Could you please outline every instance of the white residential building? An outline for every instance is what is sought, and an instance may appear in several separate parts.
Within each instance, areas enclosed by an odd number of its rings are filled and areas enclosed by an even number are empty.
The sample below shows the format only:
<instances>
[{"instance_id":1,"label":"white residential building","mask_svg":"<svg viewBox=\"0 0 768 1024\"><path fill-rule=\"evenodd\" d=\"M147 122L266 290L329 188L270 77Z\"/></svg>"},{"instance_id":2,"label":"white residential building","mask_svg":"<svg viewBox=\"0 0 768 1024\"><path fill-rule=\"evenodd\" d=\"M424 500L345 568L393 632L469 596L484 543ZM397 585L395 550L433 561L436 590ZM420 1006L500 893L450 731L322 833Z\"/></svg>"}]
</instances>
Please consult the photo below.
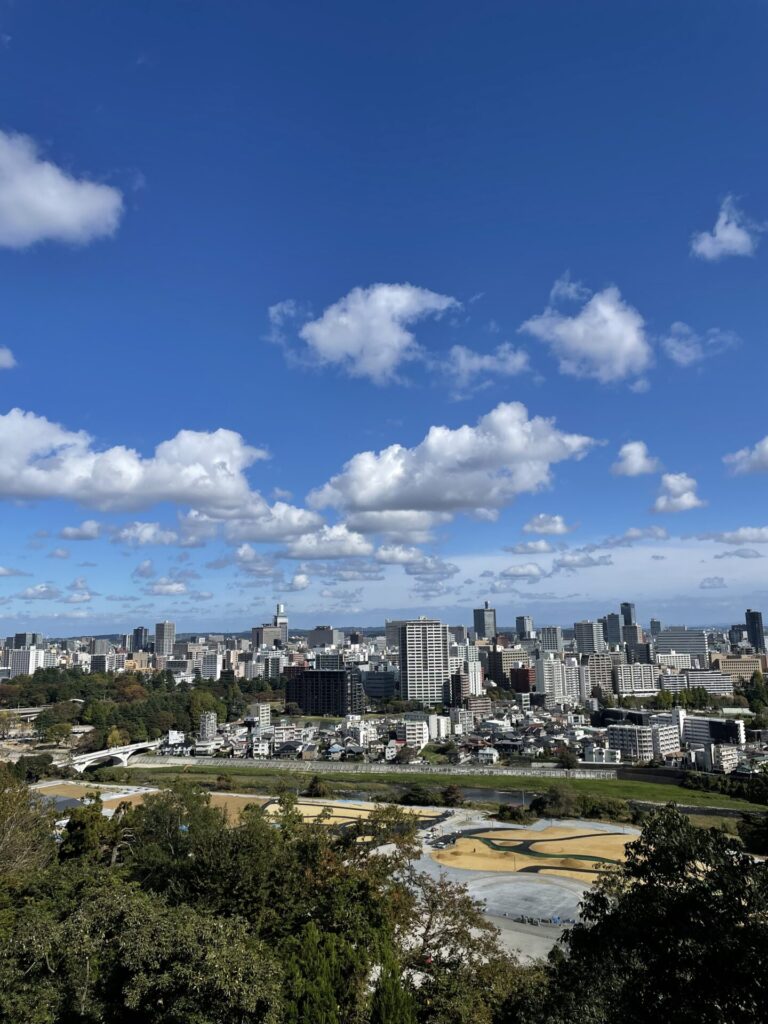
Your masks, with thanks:
<instances>
[{"instance_id":1,"label":"white residential building","mask_svg":"<svg viewBox=\"0 0 768 1024\"><path fill-rule=\"evenodd\" d=\"M442 703L450 683L448 627L438 620L423 618L404 622L399 628L399 655L401 692L403 699L429 705Z\"/></svg>"},{"instance_id":2,"label":"white residential building","mask_svg":"<svg viewBox=\"0 0 768 1024\"><path fill-rule=\"evenodd\" d=\"M209 742L215 739L217 735L217 729L218 721L216 712L209 711L207 712L202 712L200 717L199 734L200 740L204 742Z\"/></svg>"},{"instance_id":3,"label":"white residential building","mask_svg":"<svg viewBox=\"0 0 768 1024\"><path fill-rule=\"evenodd\" d=\"M396 738L405 742L407 746L419 753L430 740L428 722L422 721L405 720L396 724Z\"/></svg>"},{"instance_id":4,"label":"white residential building","mask_svg":"<svg viewBox=\"0 0 768 1024\"><path fill-rule=\"evenodd\" d=\"M692 668L691 655L686 653L682 653L664 654L656 653L655 658L656 662L659 666L679 670Z\"/></svg>"},{"instance_id":5,"label":"white residential building","mask_svg":"<svg viewBox=\"0 0 768 1024\"><path fill-rule=\"evenodd\" d=\"M9 678L14 678L19 675L32 675L37 669L46 667L46 651L41 647L32 646L23 648L6 650L6 664L10 671ZM90 655L88 660L90 665Z\"/></svg>"},{"instance_id":6,"label":"white residential building","mask_svg":"<svg viewBox=\"0 0 768 1024\"><path fill-rule=\"evenodd\" d=\"M206 653L202 655L201 664L201 675L203 679L211 679L216 681L220 678L222 669L222 655L215 653Z\"/></svg>"},{"instance_id":7,"label":"white residential building","mask_svg":"<svg viewBox=\"0 0 768 1024\"><path fill-rule=\"evenodd\" d=\"M654 665L636 663L632 664L621 664L613 666L613 684L614 692L619 696L651 696L656 694L659 688L658 677L658 668Z\"/></svg>"},{"instance_id":8,"label":"white residential building","mask_svg":"<svg viewBox=\"0 0 768 1024\"><path fill-rule=\"evenodd\" d=\"M678 732L674 725L642 725L623 724L608 726L607 734L609 748L620 752L622 760L646 762L652 760L656 756L664 756L679 750L680 745Z\"/></svg>"}]
</instances>

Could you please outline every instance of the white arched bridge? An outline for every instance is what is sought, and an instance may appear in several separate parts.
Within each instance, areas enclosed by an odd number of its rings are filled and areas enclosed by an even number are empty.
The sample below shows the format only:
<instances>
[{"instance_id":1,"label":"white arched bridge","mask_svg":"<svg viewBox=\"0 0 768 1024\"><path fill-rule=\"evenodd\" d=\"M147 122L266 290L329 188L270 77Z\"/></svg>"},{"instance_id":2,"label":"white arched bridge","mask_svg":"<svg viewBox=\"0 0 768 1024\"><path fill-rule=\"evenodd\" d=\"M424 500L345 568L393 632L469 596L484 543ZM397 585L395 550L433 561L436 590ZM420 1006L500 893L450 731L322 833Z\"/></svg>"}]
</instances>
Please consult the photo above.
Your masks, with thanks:
<instances>
[{"instance_id":1,"label":"white arched bridge","mask_svg":"<svg viewBox=\"0 0 768 1024\"><path fill-rule=\"evenodd\" d=\"M73 756L69 762L70 766L78 772L82 772L89 768L99 765L115 765L125 767L133 755L158 748L161 744L161 740L155 740L125 745Z\"/></svg>"}]
</instances>

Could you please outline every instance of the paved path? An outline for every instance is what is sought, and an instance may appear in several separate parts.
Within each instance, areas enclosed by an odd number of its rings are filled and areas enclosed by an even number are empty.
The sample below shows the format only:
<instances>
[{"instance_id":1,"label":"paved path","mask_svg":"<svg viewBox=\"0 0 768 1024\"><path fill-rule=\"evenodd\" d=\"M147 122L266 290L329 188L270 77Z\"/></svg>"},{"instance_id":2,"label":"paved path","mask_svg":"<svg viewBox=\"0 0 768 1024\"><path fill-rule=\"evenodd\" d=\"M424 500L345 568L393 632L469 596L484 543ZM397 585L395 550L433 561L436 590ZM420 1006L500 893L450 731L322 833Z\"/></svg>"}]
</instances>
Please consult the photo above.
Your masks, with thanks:
<instances>
[{"instance_id":1,"label":"paved path","mask_svg":"<svg viewBox=\"0 0 768 1024\"><path fill-rule=\"evenodd\" d=\"M484 903L486 915L501 931L501 939L506 948L527 960L545 956L557 941L565 928L549 924L532 925L514 921L517 916L546 921L558 916L562 921L579 919L579 905L586 887L576 879L498 871L486 872L440 864L431 856L433 837L448 836L476 830L515 829L514 825L490 820L476 811L459 809L429 832L424 838L421 857L414 866L434 877L445 876L450 880L465 885L472 897ZM577 828L588 827L590 831L625 831L631 835L638 835L638 830L617 824L569 819L541 819L525 829L540 831L552 827Z\"/></svg>"}]
</instances>

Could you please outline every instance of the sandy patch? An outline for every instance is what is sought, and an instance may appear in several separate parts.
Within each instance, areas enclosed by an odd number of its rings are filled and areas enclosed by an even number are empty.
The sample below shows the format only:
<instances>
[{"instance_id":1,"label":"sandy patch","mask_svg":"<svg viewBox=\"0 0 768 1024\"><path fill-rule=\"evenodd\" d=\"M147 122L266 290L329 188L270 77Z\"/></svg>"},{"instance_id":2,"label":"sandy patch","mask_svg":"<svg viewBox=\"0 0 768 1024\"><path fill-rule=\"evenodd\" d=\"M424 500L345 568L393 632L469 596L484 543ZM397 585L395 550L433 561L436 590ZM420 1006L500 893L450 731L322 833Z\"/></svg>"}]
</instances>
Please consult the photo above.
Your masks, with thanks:
<instances>
[{"instance_id":1,"label":"sandy patch","mask_svg":"<svg viewBox=\"0 0 768 1024\"><path fill-rule=\"evenodd\" d=\"M246 795L237 795L222 793L211 793L210 800L211 806L224 809L228 821L231 823L238 821L245 807L252 805L263 806L267 803L269 798Z\"/></svg>"},{"instance_id":2,"label":"sandy patch","mask_svg":"<svg viewBox=\"0 0 768 1024\"><path fill-rule=\"evenodd\" d=\"M66 797L74 799L79 799L89 794L101 792L98 786L64 781L64 782L34 787L36 791L45 796L58 797Z\"/></svg>"},{"instance_id":3,"label":"sandy patch","mask_svg":"<svg viewBox=\"0 0 768 1024\"><path fill-rule=\"evenodd\" d=\"M540 830L499 830L461 837L449 848L431 851L433 859L446 866L474 871L533 872L540 874L558 874L590 883L604 867L596 857L618 862L623 861L626 844L635 837L627 835L584 836L584 830L553 828ZM494 848L482 840L503 844L503 849ZM559 840L555 842L545 842L549 839Z\"/></svg>"},{"instance_id":4,"label":"sandy patch","mask_svg":"<svg viewBox=\"0 0 768 1024\"><path fill-rule=\"evenodd\" d=\"M571 839L557 842L532 843L531 850L538 853L551 854L575 854L586 855L613 860L624 860L626 845L634 840L636 836L607 834L603 837L581 837L575 836Z\"/></svg>"}]
</instances>

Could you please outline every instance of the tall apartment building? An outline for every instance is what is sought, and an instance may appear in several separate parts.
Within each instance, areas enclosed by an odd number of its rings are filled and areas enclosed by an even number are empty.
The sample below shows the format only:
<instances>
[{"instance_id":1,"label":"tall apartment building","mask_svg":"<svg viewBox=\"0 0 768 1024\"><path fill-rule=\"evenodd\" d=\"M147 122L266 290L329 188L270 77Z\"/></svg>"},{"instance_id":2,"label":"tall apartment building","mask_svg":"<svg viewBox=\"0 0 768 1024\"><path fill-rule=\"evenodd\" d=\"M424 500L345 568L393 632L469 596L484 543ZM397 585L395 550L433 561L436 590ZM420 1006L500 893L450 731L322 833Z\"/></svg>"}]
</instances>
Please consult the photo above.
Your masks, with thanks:
<instances>
[{"instance_id":1,"label":"tall apartment building","mask_svg":"<svg viewBox=\"0 0 768 1024\"><path fill-rule=\"evenodd\" d=\"M48 653L41 647L29 646L31 647L6 649L5 656L5 664L9 669L9 679L21 675L33 675L38 668L51 667L46 664ZM52 653L49 657L51 666L55 663Z\"/></svg>"},{"instance_id":2,"label":"tall apartment building","mask_svg":"<svg viewBox=\"0 0 768 1024\"><path fill-rule=\"evenodd\" d=\"M216 712L210 711L200 713L199 736L202 741L210 742L216 738L218 721Z\"/></svg>"},{"instance_id":3,"label":"tall apartment building","mask_svg":"<svg viewBox=\"0 0 768 1024\"><path fill-rule=\"evenodd\" d=\"M657 666L648 664L636 663L613 666L613 683L615 693L619 696L651 696L656 694L659 689L659 670Z\"/></svg>"},{"instance_id":4,"label":"tall apartment building","mask_svg":"<svg viewBox=\"0 0 768 1024\"><path fill-rule=\"evenodd\" d=\"M423 617L416 620L405 621L399 629L399 645L401 695L404 700L418 701L426 705L440 704L447 695L450 682L449 649L449 635L447 626L439 621Z\"/></svg>"},{"instance_id":5,"label":"tall apartment building","mask_svg":"<svg viewBox=\"0 0 768 1024\"><path fill-rule=\"evenodd\" d=\"M495 609L491 608L488 601L484 601L484 608L473 610L473 620L475 639L491 639L497 634L496 615Z\"/></svg>"},{"instance_id":6,"label":"tall apartment building","mask_svg":"<svg viewBox=\"0 0 768 1024\"><path fill-rule=\"evenodd\" d=\"M553 652L557 653L562 652L564 648L563 633L562 628L558 626L543 626L537 632L540 649L545 652Z\"/></svg>"},{"instance_id":7,"label":"tall apartment building","mask_svg":"<svg viewBox=\"0 0 768 1024\"><path fill-rule=\"evenodd\" d=\"M562 661L550 656L543 656L537 660L535 665L536 677L536 691L551 696L556 703L564 702L569 697L565 666Z\"/></svg>"},{"instance_id":8,"label":"tall apartment building","mask_svg":"<svg viewBox=\"0 0 768 1024\"><path fill-rule=\"evenodd\" d=\"M173 654L173 650L176 636L175 622L164 621L155 624L155 654L165 657L169 657Z\"/></svg>"},{"instance_id":9,"label":"tall apartment building","mask_svg":"<svg viewBox=\"0 0 768 1024\"><path fill-rule=\"evenodd\" d=\"M766 648L762 612L747 609L745 615L746 629L750 645L755 652L765 652Z\"/></svg>"},{"instance_id":10,"label":"tall apartment building","mask_svg":"<svg viewBox=\"0 0 768 1024\"><path fill-rule=\"evenodd\" d=\"M585 620L574 623L574 631L577 648L579 652L587 654L606 651L606 644L602 624L596 621Z\"/></svg>"},{"instance_id":11,"label":"tall apartment building","mask_svg":"<svg viewBox=\"0 0 768 1024\"><path fill-rule=\"evenodd\" d=\"M215 652L207 652L202 655L201 662L201 675L203 679L211 679L216 681L221 677L223 659L221 655Z\"/></svg>"},{"instance_id":12,"label":"tall apartment building","mask_svg":"<svg viewBox=\"0 0 768 1024\"><path fill-rule=\"evenodd\" d=\"M296 703L305 715L315 715L342 716L363 714L365 707L365 698L360 672L348 669L334 670L304 670L288 677L286 684L286 703Z\"/></svg>"},{"instance_id":13,"label":"tall apartment building","mask_svg":"<svg viewBox=\"0 0 768 1024\"><path fill-rule=\"evenodd\" d=\"M611 654L604 652L600 653L596 652L586 656L586 663L590 676L591 687L599 687L603 693L611 692L613 684L613 669L615 662Z\"/></svg>"}]
</instances>

